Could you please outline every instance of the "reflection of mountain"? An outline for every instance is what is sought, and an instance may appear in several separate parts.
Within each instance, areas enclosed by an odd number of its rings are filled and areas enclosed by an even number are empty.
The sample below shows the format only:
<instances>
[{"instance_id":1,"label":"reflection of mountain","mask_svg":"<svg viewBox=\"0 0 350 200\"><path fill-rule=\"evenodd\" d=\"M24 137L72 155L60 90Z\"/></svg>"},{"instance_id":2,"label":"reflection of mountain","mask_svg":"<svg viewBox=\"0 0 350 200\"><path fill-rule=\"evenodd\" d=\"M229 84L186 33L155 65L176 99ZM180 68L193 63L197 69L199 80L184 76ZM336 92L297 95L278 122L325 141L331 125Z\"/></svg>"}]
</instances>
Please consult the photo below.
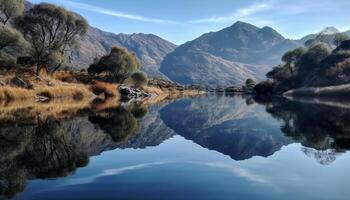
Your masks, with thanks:
<instances>
[{"instance_id":1,"label":"reflection of mountain","mask_svg":"<svg viewBox=\"0 0 350 200\"><path fill-rule=\"evenodd\" d=\"M59 120L50 119L39 125L25 125L17 126L16 124L7 126L2 125L0 129L0 195L10 197L19 192L24 190L27 179L60 177L68 175L75 171L78 168L87 165L90 156L97 155L104 151L119 148L143 148L150 146L158 145L167 139L173 136L173 132L165 127L159 117L158 111L160 106L150 107L150 112L142 119L136 119L128 109L118 108L87 116L82 116L64 120ZM137 128L131 127L133 123ZM140 133L134 131L140 130L139 126L141 129Z\"/></svg>"},{"instance_id":2,"label":"reflection of mountain","mask_svg":"<svg viewBox=\"0 0 350 200\"><path fill-rule=\"evenodd\" d=\"M180 100L169 105L160 111L162 119L167 126L172 129L178 134L206 148L220 152L231 157L236 160L242 160L250 158L254 156L268 156L279 150L282 146L288 144L290 141L281 134L278 124L275 124L266 118L263 110L255 105L247 105L244 99L236 98L212 96L190 100Z\"/></svg>"}]
</instances>

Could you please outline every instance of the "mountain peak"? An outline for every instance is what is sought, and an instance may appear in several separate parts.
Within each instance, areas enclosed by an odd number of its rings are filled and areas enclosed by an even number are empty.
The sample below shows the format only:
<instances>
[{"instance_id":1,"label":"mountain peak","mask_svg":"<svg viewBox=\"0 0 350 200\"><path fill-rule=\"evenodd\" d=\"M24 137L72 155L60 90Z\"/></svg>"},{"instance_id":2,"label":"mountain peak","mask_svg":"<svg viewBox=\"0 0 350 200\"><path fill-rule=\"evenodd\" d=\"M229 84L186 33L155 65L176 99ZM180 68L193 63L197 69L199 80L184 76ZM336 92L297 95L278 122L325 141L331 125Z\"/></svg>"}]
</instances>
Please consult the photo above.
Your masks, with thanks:
<instances>
[{"instance_id":1,"label":"mountain peak","mask_svg":"<svg viewBox=\"0 0 350 200\"><path fill-rule=\"evenodd\" d=\"M253 25L246 22L240 21L238 21L234 23L231 27L248 27L257 28L257 27Z\"/></svg>"},{"instance_id":2,"label":"mountain peak","mask_svg":"<svg viewBox=\"0 0 350 200\"><path fill-rule=\"evenodd\" d=\"M333 35L341 32L336 28L334 27L327 27L320 32L317 34L324 35Z\"/></svg>"}]
</instances>

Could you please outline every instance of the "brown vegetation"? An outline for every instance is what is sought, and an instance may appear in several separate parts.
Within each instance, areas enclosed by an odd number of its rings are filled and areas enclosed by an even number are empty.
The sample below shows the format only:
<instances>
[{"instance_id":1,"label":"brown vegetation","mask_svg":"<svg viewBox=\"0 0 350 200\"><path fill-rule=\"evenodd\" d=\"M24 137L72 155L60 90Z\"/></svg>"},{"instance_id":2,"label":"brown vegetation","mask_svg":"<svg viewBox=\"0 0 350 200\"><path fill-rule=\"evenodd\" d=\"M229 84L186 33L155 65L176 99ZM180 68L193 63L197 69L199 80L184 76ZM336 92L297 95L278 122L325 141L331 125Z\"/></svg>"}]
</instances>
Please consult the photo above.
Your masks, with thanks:
<instances>
[{"instance_id":1,"label":"brown vegetation","mask_svg":"<svg viewBox=\"0 0 350 200\"><path fill-rule=\"evenodd\" d=\"M106 98L110 98L114 97L115 98L119 98L119 96L120 96L118 92L117 85L115 84L108 83L95 80L94 79L91 83L91 89L93 92L93 93L97 95L104 94L105 99Z\"/></svg>"}]
</instances>

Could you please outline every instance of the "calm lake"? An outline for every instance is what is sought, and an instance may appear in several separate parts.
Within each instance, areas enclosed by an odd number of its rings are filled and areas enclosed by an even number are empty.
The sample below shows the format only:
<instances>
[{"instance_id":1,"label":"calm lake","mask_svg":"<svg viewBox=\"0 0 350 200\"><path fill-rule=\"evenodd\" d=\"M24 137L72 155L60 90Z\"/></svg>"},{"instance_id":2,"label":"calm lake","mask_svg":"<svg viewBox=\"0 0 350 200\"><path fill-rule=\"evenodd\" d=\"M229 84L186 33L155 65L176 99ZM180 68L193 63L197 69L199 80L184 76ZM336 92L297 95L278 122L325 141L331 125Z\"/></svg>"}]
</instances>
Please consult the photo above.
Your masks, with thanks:
<instances>
[{"instance_id":1,"label":"calm lake","mask_svg":"<svg viewBox=\"0 0 350 200\"><path fill-rule=\"evenodd\" d=\"M258 99L250 97L217 96L213 95L193 98L185 98L149 106L125 106L96 112L82 111L71 117L60 119L48 118L37 123L34 119L18 120L24 112L18 111L13 113L13 118L2 116L0 127L0 199L46 200L79 199L89 200L106 199L139 199L146 200L165 199L184 199L217 200L224 199L255 200L259 199L308 200L345 200L349 199L350 165L350 105L342 102L292 101L285 99Z\"/></svg>"}]
</instances>

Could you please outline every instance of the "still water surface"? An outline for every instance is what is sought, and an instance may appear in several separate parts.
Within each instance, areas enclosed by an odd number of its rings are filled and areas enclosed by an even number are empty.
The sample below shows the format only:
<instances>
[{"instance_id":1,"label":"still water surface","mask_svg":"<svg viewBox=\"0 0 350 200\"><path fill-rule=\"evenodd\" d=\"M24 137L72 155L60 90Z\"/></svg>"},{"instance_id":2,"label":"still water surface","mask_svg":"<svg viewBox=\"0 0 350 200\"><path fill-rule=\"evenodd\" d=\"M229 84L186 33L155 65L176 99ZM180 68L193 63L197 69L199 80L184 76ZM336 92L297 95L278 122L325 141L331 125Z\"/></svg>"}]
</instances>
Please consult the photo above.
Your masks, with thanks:
<instances>
[{"instance_id":1,"label":"still water surface","mask_svg":"<svg viewBox=\"0 0 350 200\"><path fill-rule=\"evenodd\" d=\"M322 104L293 102L285 99L254 99L250 97L205 96L203 97L182 99L150 106L127 106L96 112L83 112L67 119L47 119L38 124L28 121L2 122L0 128L0 190L2 198L31 200L94 199L211 199L215 200L224 199L291 199L344 200L350 197L349 183L350 155L348 151L350 147L350 110L346 104Z\"/></svg>"}]
</instances>

